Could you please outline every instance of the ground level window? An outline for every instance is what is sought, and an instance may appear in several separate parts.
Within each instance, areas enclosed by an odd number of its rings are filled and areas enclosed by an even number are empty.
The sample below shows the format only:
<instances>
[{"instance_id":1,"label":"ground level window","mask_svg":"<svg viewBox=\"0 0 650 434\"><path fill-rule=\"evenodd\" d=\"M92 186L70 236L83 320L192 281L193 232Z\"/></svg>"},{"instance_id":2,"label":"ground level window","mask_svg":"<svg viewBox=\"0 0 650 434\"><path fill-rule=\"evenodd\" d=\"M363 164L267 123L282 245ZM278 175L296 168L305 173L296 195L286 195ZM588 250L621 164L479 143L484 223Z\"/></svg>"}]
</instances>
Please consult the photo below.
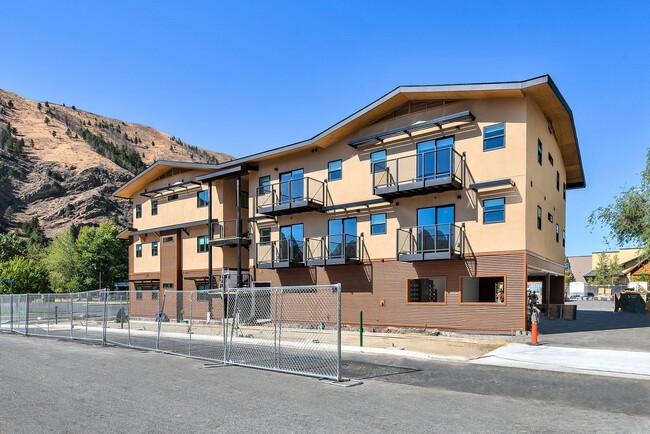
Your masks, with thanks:
<instances>
[{"instance_id":1,"label":"ground level window","mask_svg":"<svg viewBox=\"0 0 650 434\"><path fill-rule=\"evenodd\" d=\"M159 298L159 286L154 285L154 286L151 287L151 299L154 300L158 300Z\"/></svg>"},{"instance_id":2,"label":"ground level window","mask_svg":"<svg viewBox=\"0 0 650 434\"><path fill-rule=\"evenodd\" d=\"M137 286L135 287L136 295L136 300L141 300L143 299L142 288L143 290L142 286Z\"/></svg>"},{"instance_id":3,"label":"ground level window","mask_svg":"<svg viewBox=\"0 0 650 434\"><path fill-rule=\"evenodd\" d=\"M201 292L199 291L204 291L210 289L207 284L198 284L196 285L197 293L197 301L207 301L208 299L208 293L206 292Z\"/></svg>"},{"instance_id":4,"label":"ground level window","mask_svg":"<svg viewBox=\"0 0 650 434\"><path fill-rule=\"evenodd\" d=\"M425 302L432 303L445 303L446 280L443 276L439 278L429 278L407 279L407 299L409 303Z\"/></svg>"},{"instance_id":5,"label":"ground level window","mask_svg":"<svg viewBox=\"0 0 650 434\"><path fill-rule=\"evenodd\" d=\"M480 277L462 277L462 302L495 303L505 303L505 276L484 276Z\"/></svg>"}]
</instances>

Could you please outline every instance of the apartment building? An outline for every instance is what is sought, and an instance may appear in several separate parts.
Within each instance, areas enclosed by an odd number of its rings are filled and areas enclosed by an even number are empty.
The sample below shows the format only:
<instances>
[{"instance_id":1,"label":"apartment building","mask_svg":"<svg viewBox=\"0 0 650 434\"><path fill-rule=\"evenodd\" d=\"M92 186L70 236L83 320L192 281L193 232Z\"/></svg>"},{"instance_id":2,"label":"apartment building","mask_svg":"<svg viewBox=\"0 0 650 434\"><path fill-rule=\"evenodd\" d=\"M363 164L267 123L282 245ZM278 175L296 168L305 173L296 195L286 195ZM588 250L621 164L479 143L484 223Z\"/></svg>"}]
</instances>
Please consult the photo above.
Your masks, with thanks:
<instances>
[{"instance_id":1,"label":"apartment building","mask_svg":"<svg viewBox=\"0 0 650 434\"><path fill-rule=\"evenodd\" d=\"M139 279L174 279L177 288L192 289L198 286L187 277L213 275L226 266L249 272L251 282L258 287L342 283L342 322L357 323L360 310L369 326L396 326L507 333L527 328L527 282L542 282L543 303L562 303L564 248L566 237L566 191L586 186L572 112L549 75L519 82L399 87L310 139L213 166L190 167L164 161L157 172L154 166L116 192L116 196L134 199L136 217L140 206L145 215L151 210L152 191L161 198L188 181L196 191L208 191L211 215L199 209L187 211L190 202L168 201L169 217L155 221L153 216L134 218L134 230L123 235L131 239L130 272L134 288ZM168 264L138 254L138 246L165 236L170 231L184 244L181 252L170 254ZM222 231L209 230L235 218L230 250L224 247ZM198 238L211 233L207 243L212 265L193 247ZM162 169L188 171L161 180Z\"/></svg>"}]
</instances>

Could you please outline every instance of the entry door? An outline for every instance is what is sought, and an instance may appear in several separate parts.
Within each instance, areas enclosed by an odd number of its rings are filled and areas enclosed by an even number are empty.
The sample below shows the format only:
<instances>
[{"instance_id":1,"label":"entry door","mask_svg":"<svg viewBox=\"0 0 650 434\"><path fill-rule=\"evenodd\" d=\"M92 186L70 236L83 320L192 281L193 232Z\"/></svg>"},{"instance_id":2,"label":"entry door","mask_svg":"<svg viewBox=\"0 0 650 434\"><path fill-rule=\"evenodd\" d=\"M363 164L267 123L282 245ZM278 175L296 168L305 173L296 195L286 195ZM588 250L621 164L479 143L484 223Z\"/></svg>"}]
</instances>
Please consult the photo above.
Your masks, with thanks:
<instances>
[{"instance_id":1,"label":"entry door","mask_svg":"<svg viewBox=\"0 0 650 434\"><path fill-rule=\"evenodd\" d=\"M357 257L357 218L347 218L345 219L333 219L328 221L328 236L329 234L328 251L329 257L343 257L343 251L345 251L345 259L353 258Z\"/></svg>"},{"instance_id":2,"label":"entry door","mask_svg":"<svg viewBox=\"0 0 650 434\"><path fill-rule=\"evenodd\" d=\"M454 232L454 205L443 206L418 209L418 230L417 239L418 251L430 252L450 250L450 239L453 240Z\"/></svg>"},{"instance_id":3,"label":"entry door","mask_svg":"<svg viewBox=\"0 0 650 434\"><path fill-rule=\"evenodd\" d=\"M454 137L447 137L439 139L417 143L417 176L419 180L428 180L442 177L446 177L450 175L453 164L453 157Z\"/></svg>"},{"instance_id":4,"label":"entry door","mask_svg":"<svg viewBox=\"0 0 650 434\"><path fill-rule=\"evenodd\" d=\"M279 252L281 261L289 261L290 263L299 262L303 262L303 224L297 224L293 225L280 227L280 245Z\"/></svg>"},{"instance_id":5,"label":"entry door","mask_svg":"<svg viewBox=\"0 0 650 434\"><path fill-rule=\"evenodd\" d=\"M303 187L304 169L297 169L290 172L287 172L280 174L280 203L284 204L296 201L302 200L304 195L303 192Z\"/></svg>"}]
</instances>

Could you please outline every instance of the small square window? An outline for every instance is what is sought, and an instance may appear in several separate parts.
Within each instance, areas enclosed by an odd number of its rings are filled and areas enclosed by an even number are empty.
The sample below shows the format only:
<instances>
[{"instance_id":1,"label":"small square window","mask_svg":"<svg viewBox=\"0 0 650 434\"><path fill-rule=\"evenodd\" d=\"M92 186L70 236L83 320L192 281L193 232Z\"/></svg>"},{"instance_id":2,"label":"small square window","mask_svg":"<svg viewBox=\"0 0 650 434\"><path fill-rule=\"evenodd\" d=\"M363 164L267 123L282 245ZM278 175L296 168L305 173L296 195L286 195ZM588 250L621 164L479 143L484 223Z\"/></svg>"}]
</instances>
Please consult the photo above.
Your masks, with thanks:
<instances>
[{"instance_id":1,"label":"small square window","mask_svg":"<svg viewBox=\"0 0 650 434\"><path fill-rule=\"evenodd\" d=\"M377 173L386 171L386 165L387 153L385 149L380 151L373 152L370 154L371 168L371 173Z\"/></svg>"},{"instance_id":2,"label":"small square window","mask_svg":"<svg viewBox=\"0 0 650 434\"><path fill-rule=\"evenodd\" d=\"M139 204L135 206L135 218L141 218L142 216L142 206L143 205Z\"/></svg>"},{"instance_id":3,"label":"small square window","mask_svg":"<svg viewBox=\"0 0 650 434\"><path fill-rule=\"evenodd\" d=\"M505 222L505 198L496 198L492 199L487 199L483 201L483 224Z\"/></svg>"},{"instance_id":4,"label":"small square window","mask_svg":"<svg viewBox=\"0 0 650 434\"><path fill-rule=\"evenodd\" d=\"M205 190L197 192L197 208L203 207L207 207L209 204L209 192L208 190Z\"/></svg>"},{"instance_id":5,"label":"small square window","mask_svg":"<svg viewBox=\"0 0 650 434\"><path fill-rule=\"evenodd\" d=\"M333 181L342 179L342 160L334 160L336 161L329 162L328 165L328 181Z\"/></svg>"},{"instance_id":6,"label":"small square window","mask_svg":"<svg viewBox=\"0 0 650 434\"><path fill-rule=\"evenodd\" d=\"M549 222L553 223L553 219L554 219L553 215L550 213L548 213L547 217Z\"/></svg>"},{"instance_id":7,"label":"small square window","mask_svg":"<svg viewBox=\"0 0 650 434\"><path fill-rule=\"evenodd\" d=\"M198 236L197 239L197 251L198 253L207 252L208 250L208 237L207 235L205 236Z\"/></svg>"},{"instance_id":8,"label":"small square window","mask_svg":"<svg viewBox=\"0 0 650 434\"><path fill-rule=\"evenodd\" d=\"M151 203L151 215L154 216L158 214L158 200L152 200Z\"/></svg>"},{"instance_id":9,"label":"small square window","mask_svg":"<svg viewBox=\"0 0 650 434\"><path fill-rule=\"evenodd\" d=\"M371 235L386 234L387 230L386 213L379 214L371 214Z\"/></svg>"},{"instance_id":10,"label":"small square window","mask_svg":"<svg viewBox=\"0 0 650 434\"><path fill-rule=\"evenodd\" d=\"M260 240L261 243L267 243L271 241L271 228L260 228L259 232Z\"/></svg>"},{"instance_id":11,"label":"small square window","mask_svg":"<svg viewBox=\"0 0 650 434\"><path fill-rule=\"evenodd\" d=\"M151 243L151 255L154 256L158 256L158 242L156 241Z\"/></svg>"},{"instance_id":12,"label":"small square window","mask_svg":"<svg viewBox=\"0 0 650 434\"><path fill-rule=\"evenodd\" d=\"M503 123L495 125L489 126L484 128L484 139L483 150L486 151L503 148L505 147L505 127Z\"/></svg>"},{"instance_id":13,"label":"small square window","mask_svg":"<svg viewBox=\"0 0 650 434\"><path fill-rule=\"evenodd\" d=\"M136 244L136 256L137 258L141 258L142 256L142 244Z\"/></svg>"}]
</instances>

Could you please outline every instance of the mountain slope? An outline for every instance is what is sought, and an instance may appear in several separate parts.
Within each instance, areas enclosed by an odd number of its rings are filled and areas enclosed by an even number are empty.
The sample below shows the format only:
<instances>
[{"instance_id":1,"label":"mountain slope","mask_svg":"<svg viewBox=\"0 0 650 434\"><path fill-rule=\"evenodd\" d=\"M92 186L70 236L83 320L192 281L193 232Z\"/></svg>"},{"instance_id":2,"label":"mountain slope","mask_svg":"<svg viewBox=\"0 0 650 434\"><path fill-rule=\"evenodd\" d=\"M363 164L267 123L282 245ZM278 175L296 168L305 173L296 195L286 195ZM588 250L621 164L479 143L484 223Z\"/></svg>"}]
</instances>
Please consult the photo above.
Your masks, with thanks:
<instances>
[{"instance_id":1,"label":"mountain slope","mask_svg":"<svg viewBox=\"0 0 650 434\"><path fill-rule=\"evenodd\" d=\"M150 127L109 118L51 102L36 102L7 91L0 89L0 231L4 231L33 216L39 217L49 237L72 224L95 224L110 218L126 226L129 220L129 205L126 201L113 199L110 194L119 186L157 160L171 160L216 163L233 159L229 155L205 150L185 143L175 137Z\"/></svg>"}]
</instances>

